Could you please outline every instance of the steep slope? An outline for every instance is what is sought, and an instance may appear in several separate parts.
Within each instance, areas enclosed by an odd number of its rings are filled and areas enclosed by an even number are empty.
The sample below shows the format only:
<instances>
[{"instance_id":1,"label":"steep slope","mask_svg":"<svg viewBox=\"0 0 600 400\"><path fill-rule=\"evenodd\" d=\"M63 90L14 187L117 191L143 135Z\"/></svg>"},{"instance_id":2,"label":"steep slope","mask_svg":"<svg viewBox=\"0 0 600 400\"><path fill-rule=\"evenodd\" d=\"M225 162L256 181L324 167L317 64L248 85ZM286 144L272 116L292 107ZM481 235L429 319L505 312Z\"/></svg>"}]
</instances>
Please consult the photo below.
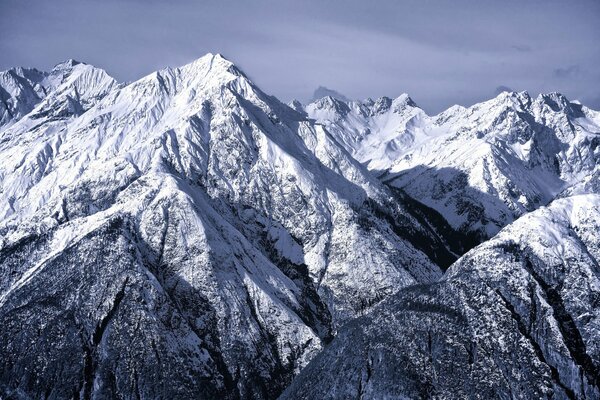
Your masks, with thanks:
<instances>
[{"instance_id":1,"label":"steep slope","mask_svg":"<svg viewBox=\"0 0 600 400\"><path fill-rule=\"evenodd\" d=\"M44 87L40 85L44 78L44 74L36 69L14 68L9 70L0 72L0 128L13 123L31 111L35 106L45 95Z\"/></svg>"},{"instance_id":2,"label":"steep slope","mask_svg":"<svg viewBox=\"0 0 600 400\"><path fill-rule=\"evenodd\" d=\"M534 100L525 93L504 93L494 99L465 110L451 110L437 117L436 123L449 133L411 151L393 163L389 170L392 176L387 182L403 188L407 193L448 216L448 220L455 228L480 232L483 237L490 237L517 217L548 203L561 191L592 174L599 168L600 120L597 113L567 99L559 94L541 95ZM395 173L401 175L394 180Z\"/></svg>"},{"instance_id":3,"label":"steep slope","mask_svg":"<svg viewBox=\"0 0 600 400\"><path fill-rule=\"evenodd\" d=\"M339 325L406 285L434 281L442 275L438 265L454 257L431 228L403 207L400 198L367 173L327 131L258 89L239 69L219 55L208 55L184 67L159 71L126 86L107 90L104 79L93 79L75 92L89 94L95 105L78 99L81 109L67 107L74 98L68 90L56 91L20 120L0 133L1 239L0 327L1 357L9 361L0 378L0 390L7 396L96 396L273 398L331 337ZM21 335L16 333L25 322L34 327ZM55 110L75 110L58 116ZM167 388L157 383L174 382Z\"/></svg>"},{"instance_id":4,"label":"steep slope","mask_svg":"<svg viewBox=\"0 0 600 400\"><path fill-rule=\"evenodd\" d=\"M5 395L32 397L49 393L59 397L75 394L85 398L103 396L188 398L193 397L273 397L320 347L321 339L329 336L330 315L317 297L313 298L285 275L208 205L200 193L188 193L186 184L168 175L157 173L138 178L109 210L68 222L42 234L28 237L2 250L3 290L0 302L2 357L6 362L2 377L2 389ZM29 329L21 331L24 323Z\"/></svg>"},{"instance_id":5,"label":"steep slope","mask_svg":"<svg viewBox=\"0 0 600 400\"><path fill-rule=\"evenodd\" d=\"M50 116L57 118L80 113L89 108L97 101L117 86L117 82L104 71L89 65L72 60L68 60L57 65L49 72L42 72L35 69L15 68L0 73L0 131L17 122L35 109L38 111L30 115L30 119L35 121Z\"/></svg>"},{"instance_id":6,"label":"steep slope","mask_svg":"<svg viewBox=\"0 0 600 400\"><path fill-rule=\"evenodd\" d=\"M598 113L555 93L540 96L533 100L526 92L516 93L503 92L495 99L466 108L455 106L436 116L430 117L403 96L393 102L405 105L385 109L392 109L380 115L362 109L360 105L325 98L306 107L308 115L327 126L358 160L365 163L387 184L400 188L408 195L443 215L455 230L475 237L475 242L491 237L515 218L548 203L560 192L592 175L598 168L600 133L600 118Z\"/></svg>"},{"instance_id":7,"label":"steep slope","mask_svg":"<svg viewBox=\"0 0 600 400\"><path fill-rule=\"evenodd\" d=\"M384 169L399 157L405 151L427 140L432 133L423 130L428 118L424 111L419 108L408 95L404 94L395 99L382 97L374 101L370 99L363 102L353 101L344 101L340 99L327 96L308 104L305 109L308 116L323 124L334 136L359 162L364 163L371 169Z\"/></svg>"},{"instance_id":8,"label":"steep slope","mask_svg":"<svg viewBox=\"0 0 600 400\"><path fill-rule=\"evenodd\" d=\"M438 283L404 289L368 314L347 324L329 346L307 366L283 395L282 399L374 398L597 398L600 394L600 348L597 340L600 334L600 250L598 239L600 228L600 195L588 194L556 200L550 205L526 215L504 229L494 238L470 251L449 269L443 280Z\"/></svg>"}]
</instances>

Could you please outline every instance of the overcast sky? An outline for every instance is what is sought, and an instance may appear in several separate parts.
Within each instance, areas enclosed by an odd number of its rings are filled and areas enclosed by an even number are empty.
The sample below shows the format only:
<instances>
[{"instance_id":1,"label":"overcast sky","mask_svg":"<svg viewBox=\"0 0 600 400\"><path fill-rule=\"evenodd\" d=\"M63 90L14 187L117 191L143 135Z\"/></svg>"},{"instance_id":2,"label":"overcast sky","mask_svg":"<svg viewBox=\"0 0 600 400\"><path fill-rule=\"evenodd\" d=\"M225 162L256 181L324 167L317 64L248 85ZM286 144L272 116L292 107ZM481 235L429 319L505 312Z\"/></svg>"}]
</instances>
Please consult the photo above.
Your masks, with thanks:
<instances>
[{"instance_id":1,"label":"overcast sky","mask_svg":"<svg viewBox=\"0 0 600 400\"><path fill-rule=\"evenodd\" d=\"M239 1L67 0L28 1L20 0L0 0L0 70L19 65L47 69L66 58L74 58L103 68L120 81L135 80L161 67L182 65L209 52L220 53L235 63L265 91L285 101L295 98L306 100L320 84L354 98L397 96L405 91L428 112L435 113L453 104L468 105L494 96L499 88L526 90L535 95L540 92L560 91L572 99L579 99L596 109L600 109L600 1L481 1L468 0L440 1L332 1Z\"/></svg>"}]
</instances>

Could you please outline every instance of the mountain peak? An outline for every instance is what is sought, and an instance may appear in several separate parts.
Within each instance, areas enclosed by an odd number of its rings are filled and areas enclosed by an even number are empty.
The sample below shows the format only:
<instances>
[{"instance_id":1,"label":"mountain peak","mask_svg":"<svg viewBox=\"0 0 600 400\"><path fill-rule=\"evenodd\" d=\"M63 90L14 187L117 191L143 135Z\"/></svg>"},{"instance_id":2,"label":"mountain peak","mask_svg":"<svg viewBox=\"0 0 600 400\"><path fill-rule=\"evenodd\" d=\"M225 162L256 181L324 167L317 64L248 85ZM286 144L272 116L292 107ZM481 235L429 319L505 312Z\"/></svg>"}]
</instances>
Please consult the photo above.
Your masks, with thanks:
<instances>
[{"instance_id":1,"label":"mountain peak","mask_svg":"<svg viewBox=\"0 0 600 400\"><path fill-rule=\"evenodd\" d=\"M220 54L208 53L196 59L180 68L184 68L190 66L203 66L208 65L223 66L227 68L233 65L233 63L225 58Z\"/></svg>"},{"instance_id":2,"label":"mountain peak","mask_svg":"<svg viewBox=\"0 0 600 400\"><path fill-rule=\"evenodd\" d=\"M532 102L532 99L527 91L515 92L517 91L504 91L499 94L494 98L485 102L476 104L472 107L480 108L483 104L495 110L499 106L499 110L504 110L506 107L517 110L521 110L529 108Z\"/></svg>"},{"instance_id":3,"label":"mountain peak","mask_svg":"<svg viewBox=\"0 0 600 400\"><path fill-rule=\"evenodd\" d=\"M517 92L515 91L503 91L497 95L495 99L501 99L499 100L510 99L526 100L530 99L530 94L526 91Z\"/></svg>"},{"instance_id":4,"label":"mountain peak","mask_svg":"<svg viewBox=\"0 0 600 400\"><path fill-rule=\"evenodd\" d=\"M303 113L305 112L303 104L298 100L296 99L294 99L288 103L288 106L296 111Z\"/></svg>"},{"instance_id":5,"label":"mountain peak","mask_svg":"<svg viewBox=\"0 0 600 400\"><path fill-rule=\"evenodd\" d=\"M570 102L566 96L559 92L552 92L544 94L544 92L538 96L539 100L551 106L557 106L561 105L563 108L570 103Z\"/></svg>"},{"instance_id":6,"label":"mountain peak","mask_svg":"<svg viewBox=\"0 0 600 400\"><path fill-rule=\"evenodd\" d=\"M372 111L376 114L380 114L388 111L392 105L393 101L389 97L385 96L382 96L372 103Z\"/></svg>"},{"instance_id":7,"label":"mountain peak","mask_svg":"<svg viewBox=\"0 0 600 400\"><path fill-rule=\"evenodd\" d=\"M350 111L348 104L344 101L334 97L330 96L326 96L314 101L315 108L321 110L332 110L339 114L339 115L343 116L347 115Z\"/></svg>"},{"instance_id":8,"label":"mountain peak","mask_svg":"<svg viewBox=\"0 0 600 400\"><path fill-rule=\"evenodd\" d=\"M539 105L548 107L550 109L554 112L557 113L561 112L575 118L579 117L584 116L582 109L583 105L571 101L565 96L561 93L557 92L553 92L545 94L540 94L536 100Z\"/></svg>"},{"instance_id":9,"label":"mountain peak","mask_svg":"<svg viewBox=\"0 0 600 400\"><path fill-rule=\"evenodd\" d=\"M418 107L417 105L409 95L405 93L403 93L395 99L394 98L393 104L396 105L401 105L414 107Z\"/></svg>"},{"instance_id":10,"label":"mountain peak","mask_svg":"<svg viewBox=\"0 0 600 400\"><path fill-rule=\"evenodd\" d=\"M64 61L55 65L52 70L54 71L59 70L69 69L81 64L87 65L85 63L72 59L68 59Z\"/></svg>"},{"instance_id":11,"label":"mountain peak","mask_svg":"<svg viewBox=\"0 0 600 400\"><path fill-rule=\"evenodd\" d=\"M205 77L209 74L222 75L241 77L246 77L244 73L232 62L220 54L207 53L203 56L185 65L178 68L177 69L186 74L189 74L200 77Z\"/></svg>"},{"instance_id":12,"label":"mountain peak","mask_svg":"<svg viewBox=\"0 0 600 400\"><path fill-rule=\"evenodd\" d=\"M332 89L323 86L319 86L314 92L312 97L310 101L311 102L317 101L325 97L329 97L345 102L352 101L348 97Z\"/></svg>"}]
</instances>

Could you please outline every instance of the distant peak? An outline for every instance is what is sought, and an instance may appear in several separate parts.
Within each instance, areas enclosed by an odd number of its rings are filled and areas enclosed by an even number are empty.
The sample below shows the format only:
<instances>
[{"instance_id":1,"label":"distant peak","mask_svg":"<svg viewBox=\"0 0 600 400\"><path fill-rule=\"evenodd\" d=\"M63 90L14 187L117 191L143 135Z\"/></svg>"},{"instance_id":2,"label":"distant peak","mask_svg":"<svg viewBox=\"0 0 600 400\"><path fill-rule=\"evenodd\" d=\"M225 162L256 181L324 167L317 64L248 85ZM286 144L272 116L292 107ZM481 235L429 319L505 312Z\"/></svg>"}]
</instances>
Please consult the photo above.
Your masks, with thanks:
<instances>
[{"instance_id":1,"label":"distant peak","mask_svg":"<svg viewBox=\"0 0 600 400\"><path fill-rule=\"evenodd\" d=\"M566 96L561 93L557 92L551 92L546 94L540 94L537 99L537 101L546 105L552 109L553 111L558 112L563 110L568 112L572 112L572 104Z\"/></svg>"},{"instance_id":2,"label":"distant peak","mask_svg":"<svg viewBox=\"0 0 600 400\"><path fill-rule=\"evenodd\" d=\"M245 76L244 74L235 64L218 53L207 53L201 57L179 68L181 70L189 72L211 71L216 72L216 71L227 72L239 76Z\"/></svg>"},{"instance_id":3,"label":"distant peak","mask_svg":"<svg viewBox=\"0 0 600 400\"><path fill-rule=\"evenodd\" d=\"M65 69L72 68L77 65L81 64L85 64L85 63L72 59L68 59L56 65L53 68L53 70L60 70Z\"/></svg>"},{"instance_id":4,"label":"distant peak","mask_svg":"<svg viewBox=\"0 0 600 400\"><path fill-rule=\"evenodd\" d=\"M321 99L327 97L331 97L338 100L345 102L352 101L348 97L332 89L327 88L323 86L319 86L314 92L312 97L310 101L313 102Z\"/></svg>"},{"instance_id":5,"label":"distant peak","mask_svg":"<svg viewBox=\"0 0 600 400\"><path fill-rule=\"evenodd\" d=\"M502 99L507 98L530 98L529 92L525 91L518 92L514 91L503 91L498 94L496 98Z\"/></svg>"},{"instance_id":6,"label":"distant peak","mask_svg":"<svg viewBox=\"0 0 600 400\"><path fill-rule=\"evenodd\" d=\"M339 114L343 116L347 115L351 111L347 103L334 97L330 96L326 96L317 100L312 103L317 109L322 110L326 109L328 110L332 110Z\"/></svg>"},{"instance_id":7,"label":"distant peak","mask_svg":"<svg viewBox=\"0 0 600 400\"><path fill-rule=\"evenodd\" d=\"M504 91L496 96L495 98L485 103L485 104L498 106L505 107L507 106L513 108L515 107L520 108L527 108L531 105L532 101L531 97L527 91L515 92L517 91Z\"/></svg>"},{"instance_id":8,"label":"distant peak","mask_svg":"<svg viewBox=\"0 0 600 400\"><path fill-rule=\"evenodd\" d=\"M288 103L288 106L296 111L300 112L304 112L304 107L302 103L298 100L296 99L294 99Z\"/></svg>"},{"instance_id":9,"label":"distant peak","mask_svg":"<svg viewBox=\"0 0 600 400\"><path fill-rule=\"evenodd\" d=\"M398 105L400 104L409 106L413 107L417 107L417 105L409 95L405 93L403 93L395 99L394 99L393 103Z\"/></svg>"},{"instance_id":10,"label":"distant peak","mask_svg":"<svg viewBox=\"0 0 600 400\"><path fill-rule=\"evenodd\" d=\"M549 100L568 103L569 101L562 93L558 92L551 92L549 93L543 94L543 93L539 95L539 97L545 100Z\"/></svg>"},{"instance_id":11,"label":"distant peak","mask_svg":"<svg viewBox=\"0 0 600 400\"><path fill-rule=\"evenodd\" d=\"M510 87L503 85L497 86L494 92L495 96L497 96L505 92L515 92Z\"/></svg>"}]
</instances>

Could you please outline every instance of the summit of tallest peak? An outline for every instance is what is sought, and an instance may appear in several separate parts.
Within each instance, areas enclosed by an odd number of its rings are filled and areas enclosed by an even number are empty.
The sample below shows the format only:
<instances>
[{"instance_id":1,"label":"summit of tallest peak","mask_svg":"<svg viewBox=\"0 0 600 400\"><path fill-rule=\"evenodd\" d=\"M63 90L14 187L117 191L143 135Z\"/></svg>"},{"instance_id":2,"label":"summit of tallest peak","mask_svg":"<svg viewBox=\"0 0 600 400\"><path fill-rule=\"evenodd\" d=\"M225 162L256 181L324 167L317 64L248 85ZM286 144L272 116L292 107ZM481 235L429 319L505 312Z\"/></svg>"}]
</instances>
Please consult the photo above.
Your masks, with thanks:
<instances>
[{"instance_id":1,"label":"summit of tallest peak","mask_svg":"<svg viewBox=\"0 0 600 400\"><path fill-rule=\"evenodd\" d=\"M53 67L53 70L60 70L72 68L76 66L81 64L85 64L85 63L78 61L74 59L69 59L57 64Z\"/></svg>"},{"instance_id":2,"label":"summit of tallest peak","mask_svg":"<svg viewBox=\"0 0 600 400\"><path fill-rule=\"evenodd\" d=\"M209 52L185 65L200 65L209 64L213 65L232 66L235 64L227 59L219 53L213 53Z\"/></svg>"},{"instance_id":3,"label":"summit of tallest peak","mask_svg":"<svg viewBox=\"0 0 600 400\"><path fill-rule=\"evenodd\" d=\"M180 67L179 69L183 71L194 71L199 72L204 70L206 74L209 71L213 72L229 73L238 76L245 76L243 72L232 62L219 53L210 53L210 52L187 64Z\"/></svg>"}]
</instances>

